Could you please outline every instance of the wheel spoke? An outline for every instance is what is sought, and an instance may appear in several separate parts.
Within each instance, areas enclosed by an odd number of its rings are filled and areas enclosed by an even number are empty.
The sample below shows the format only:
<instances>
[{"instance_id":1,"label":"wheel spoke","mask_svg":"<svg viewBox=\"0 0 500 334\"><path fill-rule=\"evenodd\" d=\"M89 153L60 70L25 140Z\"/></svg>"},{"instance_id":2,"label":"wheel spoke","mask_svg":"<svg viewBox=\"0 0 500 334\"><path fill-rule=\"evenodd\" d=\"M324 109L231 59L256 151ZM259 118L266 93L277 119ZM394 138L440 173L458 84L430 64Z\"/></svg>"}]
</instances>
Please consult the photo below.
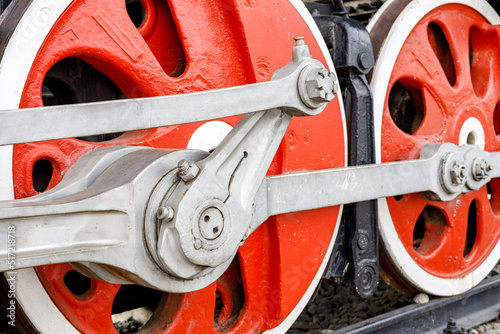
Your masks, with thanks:
<instances>
[{"instance_id":1,"label":"wheel spoke","mask_svg":"<svg viewBox=\"0 0 500 334\"><path fill-rule=\"evenodd\" d=\"M457 87L459 89L466 87L468 93L470 92L471 84L470 80L469 37L468 33L471 27L474 23L470 18L456 11L451 10L441 15L437 14L431 15L431 20L437 23L442 30L450 50L452 58L449 60L450 64L446 64L445 66L453 67L456 75ZM458 29L461 33L457 33Z\"/></svg>"},{"instance_id":2,"label":"wheel spoke","mask_svg":"<svg viewBox=\"0 0 500 334\"><path fill-rule=\"evenodd\" d=\"M427 203L421 196L420 194L409 194L404 196L398 201L394 198L388 198L389 209L394 222L395 227L401 240L407 249L411 250L413 249L414 239L413 234L416 223Z\"/></svg>"},{"instance_id":3,"label":"wheel spoke","mask_svg":"<svg viewBox=\"0 0 500 334\"><path fill-rule=\"evenodd\" d=\"M442 137L443 133L443 129L445 125L445 120L444 113L441 106L427 87L423 87L422 91L425 114L424 118L420 127L416 134L422 137L431 137L431 141L439 141Z\"/></svg>"},{"instance_id":4,"label":"wheel spoke","mask_svg":"<svg viewBox=\"0 0 500 334\"><path fill-rule=\"evenodd\" d=\"M500 70L498 65L500 62L500 54L496 47L500 41L498 31L487 24L477 26L473 26L470 30L470 39L471 69L471 81L474 89L474 93L478 96L485 105L482 111L489 116L492 112L500 99L500 94L496 83L500 75Z\"/></svg>"},{"instance_id":5,"label":"wheel spoke","mask_svg":"<svg viewBox=\"0 0 500 334\"><path fill-rule=\"evenodd\" d=\"M409 82L412 86L420 88L425 86L432 90L439 100L444 100L441 98L453 93L450 83L447 79L445 73L441 64L430 44L427 35L427 30L424 25L415 29L414 33L409 36L399 55L393 70L392 75L393 80L404 80Z\"/></svg>"},{"instance_id":6,"label":"wheel spoke","mask_svg":"<svg viewBox=\"0 0 500 334\"><path fill-rule=\"evenodd\" d=\"M230 77L234 81L244 83L255 82L255 75L253 71L252 63L245 46L241 20L238 14L239 9L236 3L227 4L223 5L206 0L191 2L180 0L170 0L169 2L178 31L186 53L187 69L186 74L195 90L207 89L214 86L225 87L229 84L226 78ZM230 66L230 62L235 56L239 57L244 67ZM194 16L197 20L191 20ZM207 76L207 70L211 75ZM181 82L186 79L180 78Z\"/></svg>"},{"instance_id":7,"label":"wheel spoke","mask_svg":"<svg viewBox=\"0 0 500 334\"><path fill-rule=\"evenodd\" d=\"M240 315L234 326L234 332L238 332L238 329L248 328L250 321L255 322L252 327L259 328L259 332L270 327L268 327L269 320L274 318L279 312L279 298L280 294L279 287L273 277L279 277L279 264L275 262L276 258L269 255L280 252L272 244L269 240L273 237L269 235L268 222L259 227L247 240L238 252L242 281L244 289L244 306ZM276 299L270 299L272 295ZM255 261L256 257L261 260Z\"/></svg>"},{"instance_id":8,"label":"wheel spoke","mask_svg":"<svg viewBox=\"0 0 500 334\"><path fill-rule=\"evenodd\" d=\"M114 332L114 327L111 316L113 301L119 289L120 285L116 285L88 278L78 273L68 264L39 267L37 270L45 287L52 296L57 299L56 302L62 312L69 318L76 318L78 323L76 325L82 328L88 328L89 333L110 332Z\"/></svg>"},{"instance_id":9,"label":"wheel spoke","mask_svg":"<svg viewBox=\"0 0 500 334\"><path fill-rule=\"evenodd\" d=\"M183 48L168 2L164 0L145 0L136 2L134 7L130 6L130 10L129 15L136 19L135 26L139 25L138 30L147 43L149 47L167 75L171 77L178 77L183 74L186 68L186 60Z\"/></svg>"},{"instance_id":10,"label":"wheel spoke","mask_svg":"<svg viewBox=\"0 0 500 334\"><path fill-rule=\"evenodd\" d=\"M201 290L183 294L171 294L162 299L157 308L160 312L155 312L149 322L151 324L144 328L152 332L187 333L192 332L194 328L196 332L205 333L216 333L214 325L214 314L216 298L216 282Z\"/></svg>"},{"instance_id":11,"label":"wheel spoke","mask_svg":"<svg viewBox=\"0 0 500 334\"><path fill-rule=\"evenodd\" d=\"M65 57L79 57L86 61L103 72L115 82L128 97L140 97L166 94L175 90L155 56L130 19L125 8L125 2L118 0L105 0L107 1L75 3L72 7L73 12L68 21L60 25L52 33L55 38L49 38L50 43L46 48L55 54L61 54ZM44 57L50 59L50 54Z\"/></svg>"},{"instance_id":12,"label":"wheel spoke","mask_svg":"<svg viewBox=\"0 0 500 334\"><path fill-rule=\"evenodd\" d=\"M384 162L405 159L418 158L419 146L423 147L424 143L421 143L418 137L409 135L401 131L393 122L388 111L383 116L383 121L385 124L384 134L386 131L390 132L390 136L391 140L382 148L382 161Z\"/></svg>"},{"instance_id":13,"label":"wheel spoke","mask_svg":"<svg viewBox=\"0 0 500 334\"><path fill-rule=\"evenodd\" d=\"M447 273L452 272L456 274L463 273L466 264L478 260L470 253L475 245L476 235L476 222L478 222L476 202L472 193L467 195L462 195L457 199L451 202L453 206L448 203L436 203L446 214L449 222L448 233L444 236L442 244L432 256L434 263L430 264L435 272L441 271L443 276L447 276Z\"/></svg>"}]
</instances>

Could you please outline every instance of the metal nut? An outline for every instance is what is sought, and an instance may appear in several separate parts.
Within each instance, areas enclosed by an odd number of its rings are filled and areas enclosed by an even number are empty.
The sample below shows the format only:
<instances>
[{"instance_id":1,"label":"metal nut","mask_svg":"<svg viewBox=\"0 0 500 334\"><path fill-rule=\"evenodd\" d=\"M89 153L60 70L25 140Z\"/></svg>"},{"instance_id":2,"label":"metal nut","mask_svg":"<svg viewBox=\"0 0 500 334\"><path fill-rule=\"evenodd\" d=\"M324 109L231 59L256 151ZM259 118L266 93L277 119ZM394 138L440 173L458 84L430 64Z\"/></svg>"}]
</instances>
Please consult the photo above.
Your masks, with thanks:
<instances>
[{"instance_id":1,"label":"metal nut","mask_svg":"<svg viewBox=\"0 0 500 334\"><path fill-rule=\"evenodd\" d=\"M465 165L461 163L455 162L451 168L450 173L452 183L456 185L460 185L465 183L466 179L466 169Z\"/></svg>"},{"instance_id":2,"label":"metal nut","mask_svg":"<svg viewBox=\"0 0 500 334\"><path fill-rule=\"evenodd\" d=\"M368 247L369 239L368 241L368 237L366 234L362 234L360 235L359 235L357 243L359 249L362 250L366 250Z\"/></svg>"},{"instance_id":3,"label":"metal nut","mask_svg":"<svg viewBox=\"0 0 500 334\"><path fill-rule=\"evenodd\" d=\"M374 65L374 61L373 56L372 56L368 53L361 53L358 57L358 65L362 68L360 69L366 70L371 69Z\"/></svg>"},{"instance_id":4,"label":"metal nut","mask_svg":"<svg viewBox=\"0 0 500 334\"><path fill-rule=\"evenodd\" d=\"M194 179L198 174L200 170L198 166L194 163L186 160L182 160L178 162L179 175L184 182L188 182Z\"/></svg>"},{"instance_id":5,"label":"metal nut","mask_svg":"<svg viewBox=\"0 0 500 334\"><path fill-rule=\"evenodd\" d=\"M306 89L308 97L313 101L321 103L325 102L329 102L333 100L334 96L338 91L337 79L334 73L329 71L324 68L317 68L309 73L306 80Z\"/></svg>"},{"instance_id":6,"label":"metal nut","mask_svg":"<svg viewBox=\"0 0 500 334\"><path fill-rule=\"evenodd\" d=\"M492 165L485 160L483 159L479 159L475 161L474 160L473 169L473 176L476 181L486 180L489 176L489 172L493 169Z\"/></svg>"},{"instance_id":7,"label":"metal nut","mask_svg":"<svg viewBox=\"0 0 500 334\"><path fill-rule=\"evenodd\" d=\"M159 207L156 215L159 220L166 221L170 221L174 218L174 214L175 214L173 207L163 205Z\"/></svg>"}]
</instances>

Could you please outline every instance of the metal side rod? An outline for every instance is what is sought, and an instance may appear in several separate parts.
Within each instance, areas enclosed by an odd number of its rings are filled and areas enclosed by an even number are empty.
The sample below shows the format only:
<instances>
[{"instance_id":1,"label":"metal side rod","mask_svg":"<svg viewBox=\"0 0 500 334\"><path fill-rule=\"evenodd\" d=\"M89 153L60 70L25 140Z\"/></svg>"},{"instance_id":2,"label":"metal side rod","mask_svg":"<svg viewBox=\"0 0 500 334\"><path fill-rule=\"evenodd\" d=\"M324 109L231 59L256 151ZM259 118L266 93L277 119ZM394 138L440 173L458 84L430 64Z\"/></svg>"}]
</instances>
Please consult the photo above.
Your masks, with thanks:
<instances>
[{"instance_id":1,"label":"metal side rod","mask_svg":"<svg viewBox=\"0 0 500 334\"><path fill-rule=\"evenodd\" d=\"M302 69L310 75L301 75L301 71L291 72L277 80L234 87L186 94L91 103L8 110L0 111L0 145L14 144L74 137L78 137L175 125L216 119L273 109L277 109L294 116L317 114L324 109L324 102L332 101L334 94L321 94L322 87L316 88L317 79L324 83L326 79L336 93L337 86L335 74L328 72L320 62L314 65L312 73L306 69ZM325 79L323 73L328 74Z\"/></svg>"},{"instance_id":2,"label":"metal side rod","mask_svg":"<svg viewBox=\"0 0 500 334\"><path fill-rule=\"evenodd\" d=\"M206 153L186 150L174 151L146 148L113 147L94 151L82 156L70 169L61 183L52 190L31 198L0 202L0 240L4 240L0 249L0 272L11 269L8 260L15 254L16 269L60 262L93 262L106 264L127 270L143 278L156 267L139 241L148 239L148 232L142 229L145 222L151 232L159 234L150 247L152 255L157 250L169 273L186 279L206 269L203 265L216 265L231 258L226 252L236 252L239 243L249 226L256 228L271 215L311 209L378 197L438 189L439 171L442 157L461 150L452 144L440 145L432 157L414 161L336 169L266 178L255 194L252 184L265 175L265 169L258 175L252 175L253 164L239 163L237 157L218 150L214 152L215 156L200 163L201 167L215 165L207 170L212 176L214 170L220 177L204 178L202 171L192 180L178 174L177 163L183 159L198 161L206 157ZM179 242L202 237L188 234L208 215L216 224L218 211L225 221L219 222L219 235L206 235L205 241L185 255L197 257L199 266L193 264L177 265L185 257L176 250L175 238L162 238L163 234L175 227L183 237ZM254 114L243 125L250 125L249 137L265 134L275 145L281 141L273 135L283 133L289 120L272 111L264 114ZM159 206L164 201L173 208L173 215L168 219L158 216ZM259 121L269 124L268 118L276 118L277 128L273 127L259 131ZM170 204L169 194L176 187L181 203L175 206ZM15 250L10 251L10 230L15 230ZM259 152L257 148L247 147L248 158ZM233 143L238 143L238 138L229 138L229 154ZM166 180L168 185L158 192L153 191ZM269 165L269 156L264 156L259 159ZM248 222L240 221L244 216L253 218ZM235 155L245 148L236 146ZM233 183L240 185L232 194ZM252 178L247 181L244 177L248 172ZM221 200L212 199L221 192ZM228 169L236 168L236 172L226 173ZM408 180L423 179L422 183ZM203 258L206 252L213 257ZM255 198L255 209L250 205ZM200 214L195 216L191 208ZM231 201L233 195L237 203ZM216 158L222 154L222 160ZM201 195L201 204L197 205Z\"/></svg>"},{"instance_id":3,"label":"metal side rod","mask_svg":"<svg viewBox=\"0 0 500 334\"><path fill-rule=\"evenodd\" d=\"M416 160L315 171L267 177L263 182L256 198L256 206L262 208L258 213L259 217L254 217L254 222L260 222L273 215L320 208L412 193L419 193L433 200L450 201L461 193L477 190L483 186L493 178L500 177L500 152L488 153L475 146L468 145L459 147L453 144L428 144L421 150L420 159ZM259 226L254 224L253 228Z\"/></svg>"},{"instance_id":4,"label":"metal side rod","mask_svg":"<svg viewBox=\"0 0 500 334\"><path fill-rule=\"evenodd\" d=\"M9 253L15 254L16 269L59 262L76 262L92 271L94 277L117 283L127 277L127 282L145 285L172 292L185 292L204 287L213 282L227 267L236 251L239 243L271 215L313 209L358 201L417 192L436 199L451 200L460 193L479 189L493 177L500 177L498 165L500 153L487 153L474 146L458 146L451 144L429 144L422 149L420 160L334 169L264 178L256 193L253 186L266 171L252 175L253 164L240 163L225 153L242 152L244 147L231 148L239 141L237 133L227 141L229 151L224 153L223 146L214 153L214 157L201 162L207 156L206 152L187 150L172 151L147 148L110 148L89 152L73 165L62 182L53 190L33 198L0 202L0 237L5 241L0 252L0 271L11 270ZM271 111L262 115L254 114L255 122L249 119L240 126L250 125L249 139L266 132L270 143L280 142L272 135L284 132L288 119L279 120ZM217 178L223 191L221 200L207 198L203 185L215 191L216 184L202 176L203 169L211 164L225 176L228 167L236 168L231 176ZM188 178L177 165L182 159L200 162L202 171ZM266 117L275 118L281 131L266 128L261 132L260 120L267 124ZM182 239L161 237L166 230L175 228L184 235ZM187 250L182 248L181 242L191 239L193 247ZM108 270L110 266L121 269L118 276L113 277ZM158 269L158 258L162 258L167 265L164 271ZM256 148L248 147L248 158L259 152ZM258 158L264 166L270 162L267 155ZM15 250L11 252L10 239L15 240ZM245 216L252 218L247 222L238 220ZM187 205L170 205L178 200ZM199 234L188 235L199 227ZM250 172L250 180L242 176ZM233 182L237 186L235 194L232 188ZM186 186L190 196L184 197ZM15 237L11 237L11 230L15 230ZM216 158L222 153L222 161Z\"/></svg>"}]
</instances>

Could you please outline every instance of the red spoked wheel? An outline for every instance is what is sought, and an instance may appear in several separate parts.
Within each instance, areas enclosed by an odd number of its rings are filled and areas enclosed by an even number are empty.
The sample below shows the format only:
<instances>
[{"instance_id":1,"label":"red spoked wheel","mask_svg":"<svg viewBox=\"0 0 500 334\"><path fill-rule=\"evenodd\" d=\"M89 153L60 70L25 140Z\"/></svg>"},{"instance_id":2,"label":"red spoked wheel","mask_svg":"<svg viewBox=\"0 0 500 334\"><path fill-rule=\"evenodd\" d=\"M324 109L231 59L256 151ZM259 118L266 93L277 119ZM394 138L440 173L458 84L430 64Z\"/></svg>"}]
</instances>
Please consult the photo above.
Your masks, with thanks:
<instances>
[{"instance_id":1,"label":"red spoked wheel","mask_svg":"<svg viewBox=\"0 0 500 334\"><path fill-rule=\"evenodd\" d=\"M332 68L326 47L301 1L283 0L262 3L257 1L110 0L95 1L45 0L20 1L6 11L0 32L5 35L0 70L0 101L2 109L185 93L269 80L275 70L290 61L294 37L305 36L313 57ZM134 286L121 286L86 278L66 263L19 271L17 285L17 301L27 319L27 327L43 332L116 333L111 314L137 307L152 309L152 315L142 331L156 333L253 333L271 330L284 332L304 307L320 279L332 249L340 208L336 207L271 218L249 237L226 273L213 284L203 290L182 294L169 294ZM2 198L32 196L56 185L69 167L85 152L110 145L137 145L172 148L194 147L223 136L240 118L236 117L220 121L21 145L2 148ZM279 174L295 170L332 168L345 165L344 122L340 104L337 98L320 116L293 120L268 173Z\"/></svg>"},{"instance_id":2,"label":"red spoked wheel","mask_svg":"<svg viewBox=\"0 0 500 334\"><path fill-rule=\"evenodd\" d=\"M456 144L474 144L490 152L500 150L499 124L500 74L499 30L492 24L498 24L500 18L485 1L417 1L388 2L369 27L378 55L371 83L374 95L378 161L384 162L417 159L421 148L430 142L450 142ZM383 251L381 272L390 283L409 293L420 291L435 295L452 295L466 291L480 282L500 259L499 181L495 179L477 192L461 195L451 202L428 201L420 194L412 194L379 200L380 226Z\"/></svg>"}]
</instances>

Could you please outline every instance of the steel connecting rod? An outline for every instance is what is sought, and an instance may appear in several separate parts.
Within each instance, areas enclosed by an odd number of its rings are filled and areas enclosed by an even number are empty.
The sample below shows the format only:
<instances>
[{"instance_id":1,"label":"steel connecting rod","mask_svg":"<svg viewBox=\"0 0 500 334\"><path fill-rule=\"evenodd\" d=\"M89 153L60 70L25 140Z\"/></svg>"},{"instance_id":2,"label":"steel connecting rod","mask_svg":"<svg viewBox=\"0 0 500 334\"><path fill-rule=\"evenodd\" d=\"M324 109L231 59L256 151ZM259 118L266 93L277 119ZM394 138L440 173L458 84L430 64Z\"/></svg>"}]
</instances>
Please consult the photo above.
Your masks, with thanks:
<instances>
[{"instance_id":1,"label":"steel connecting rod","mask_svg":"<svg viewBox=\"0 0 500 334\"><path fill-rule=\"evenodd\" d=\"M266 177L263 182L256 197L256 205L259 209L253 219L252 231L270 216L281 214L315 209L413 193L419 193L432 200L448 201L463 193L478 190L493 178L500 177L500 152L488 153L473 145L458 146L449 143L424 145L420 153L420 159L407 161L339 168Z\"/></svg>"},{"instance_id":2,"label":"steel connecting rod","mask_svg":"<svg viewBox=\"0 0 500 334\"><path fill-rule=\"evenodd\" d=\"M122 243L130 239L122 229L128 225L126 216L133 216L140 204L132 202L145 202L146 195L139 196L131 191L135 178L143 177L148 172L148 183L157 184L154 180L169 171L178 173L176 165L168 167L166 162L156 162L168 156L170 161L176 162L190 151L174 151L149 149L133 147L111 147L86 154L71 168L61 183L52 190L38 196L22 200L5 201L0 204L0 233L7 241L7 226L13 224L21 231L17 245L18 267L40 265L56 260L42 257L48 247L57 246L60 254L70 253L72 249L99 248ZM434 199L451 200L461 193L479 189L493 178L500 177L500 169L492 166L500 166L500 152L487 153L474 146L458 146L451 144L429 144L422 149L421 159L409 161L333 169L268 177L264 178L255 196L255 205L252 231L270 216L410 193L420 192ZM0 271L9 270L5 249L0 249ZM112 174L122 169L127 166L127 174L112 178ZM204 157L204 153L191 153L192 158ZM66 219L65 223L72 228L59 224L60 219ZM48 236L48 242L40 240ZM100 224L101 218L107 224ZM64 258L68 261L75 258Z\"/></svg>"},{"instance_id":3,"label":"steel connecting rod","mask_svg":"<svg viewBox=\"0 0 500 334\"><path fill-rule=\"evenodd\" d=\"M160 127L210 120L274 109L278 109L295 116L307 114L320 103L330 101L334 98L333 94L317 96L315 91L309 96L307 81L311 79L304 75L299 79L300 71L290 73L277 80L234 87L184 94L156 97L67 105L9 110L0 111L0 145L16 144L73 137L79 137ZM336 77L332 84L337 87ZM304 86L297 90L297 85Z\"/></svg>"},{"instance_id":4,"label":"steel connecting rod","mask_svg":"<svg viewBox=\"0 0 500 334\"><path fill-rule=\"evenodd\" d=\"M28 199L2 202L0 209L0 239L9 240L9 226L16 229L16 248L12 253L7 244L0 251L0 271L62 262L77 262L77 268L91 276L115 283L135 283L173 292L187 292L208 285L220 275L231 261L231 257L219 264L203 262L203 257L195 258L196 264L173 246L170 255L180 261L165 271L159 269L157 258L151 252L158 252L161 257L168 258L168 253L161 254L161 250L177 244L174 238L151 238L156 244L155 251L143 241L148 235L147 225L159 224L154 230L161 235L162 229L175 227L168 224L172 219L167 210L162 213L160 204L178 189L184 190L186 185L177 166L178 161L184 159L198 161L206 157L206 153L186 150L174 151L145 148L114 147L91 152L85 155L69 170L62 183L47 193ZM419 192L434 199L449 200L461 193L478 189L495 177L499 177L500 153L487 153L474 146L458 147L452 144L430 144L422 149L421 158L417 160L376 165L342 168L264 178L254 196L249 227L242 223L222 228L244 229L244 239L271 215L312 209L415 192ZM208 216L216 221L206 233L211 233L217 224L217 210L224 212L224 207L203 207L202 221ZM200 245L206 249L215 245L217 237L204 235L215 244ZM181 254L190 266L183 266ZM235 251L230 241L226 247ZM9 263L15 258L15 268ZM194 222L188 222L189 228Z\"/></svg>"}]
</instances>

